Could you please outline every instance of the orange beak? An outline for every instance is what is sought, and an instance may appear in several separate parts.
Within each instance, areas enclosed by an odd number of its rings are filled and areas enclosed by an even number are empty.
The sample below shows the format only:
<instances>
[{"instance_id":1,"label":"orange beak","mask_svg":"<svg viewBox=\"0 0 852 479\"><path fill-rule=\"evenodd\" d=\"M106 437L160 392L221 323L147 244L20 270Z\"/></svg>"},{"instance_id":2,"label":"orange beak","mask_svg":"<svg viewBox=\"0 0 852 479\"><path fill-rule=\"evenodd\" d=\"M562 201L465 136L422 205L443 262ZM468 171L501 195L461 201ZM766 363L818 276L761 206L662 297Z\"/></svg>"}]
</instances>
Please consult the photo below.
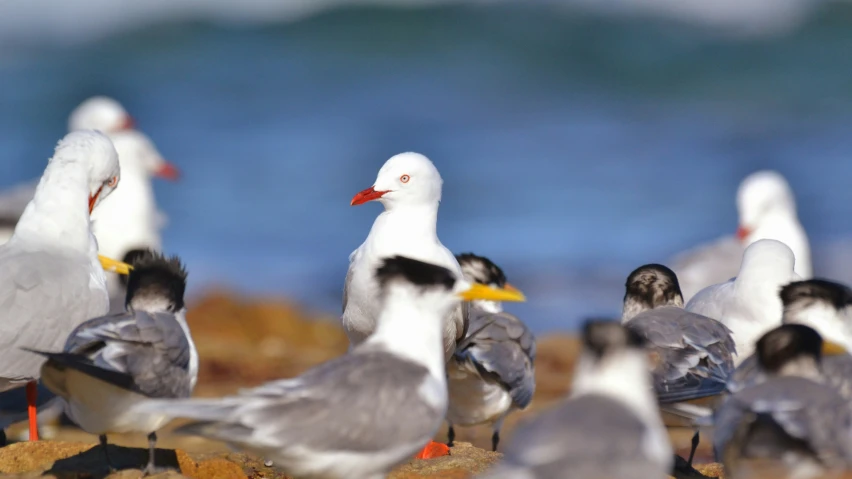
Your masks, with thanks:
<instances>
[{"instance_id":1,"label":"orange beak","mask_svg":"<svg viewBox=\"0 0 852 479\"><path fill-rule=\"evenodd\" d=\"M157 177L172 181L177 181L180 177L180 171L177 167L170 163L166 162L153 174Z\"/></svg>"},{"instance_id":2,"label":"orange beak","mask_svg":"<svg viewBox=\"0 0 852 479\"><path fill-rule=\"evenodd\" d=\"M737 230L736 235L739 240L745 240L751 233L751 229L750 231L747 227L739 226Z\"/></svg>"},{"instance_id":3,"label":"orange beak","mask_svg":"<svg viewBox=\"0 0 852 479\"><path fill-rule=\"evenodd\" d=\"M101 192L103 187L101 186L96 192L94 195L90 195L88 201L89 212L91 216L91 214Z\"/></svg>"},{"instance_id":4,"label":"orange beak","mask_svg":"<svg viewBox=\"0 0 852 479\"><path fill-rule=\"evenodd\" d=\"M380 198L389 191L378 191L372 186L356 194L351 201L350 206L354 206L363 204L370 201L376 200Z\"/></svg>"}]
</instances>

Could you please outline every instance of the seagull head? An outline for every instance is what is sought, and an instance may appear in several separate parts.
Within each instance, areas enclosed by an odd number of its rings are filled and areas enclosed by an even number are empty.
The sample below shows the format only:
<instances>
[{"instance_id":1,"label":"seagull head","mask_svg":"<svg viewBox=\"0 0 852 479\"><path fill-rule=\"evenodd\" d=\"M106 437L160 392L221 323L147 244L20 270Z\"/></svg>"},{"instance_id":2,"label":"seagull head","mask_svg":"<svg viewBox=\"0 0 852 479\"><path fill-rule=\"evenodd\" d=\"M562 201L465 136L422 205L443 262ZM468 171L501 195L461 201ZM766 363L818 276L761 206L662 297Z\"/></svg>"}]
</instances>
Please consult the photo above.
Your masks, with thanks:
<instances>
[{"instance_id":1,"label":"seagull head","mask_svg":"<svg viewBox=\"0 0 852 479\"><path fill-rule=\"evenodd\" d=\"M739 226L736 234L740 240L747 241L752 234L768 220L779 215L788 217L796 215L795 198L786 180L780 173L768 170L755 172L744 179L740 184L737 195L737 205L739 216Z\"/></svg>"},{"instance_id":2,"label":"seagull head","mask_svg":"<svg viewBox=\"0 0 852 479\"><path fill-rule=\"evenodd\" d=\"M103 96L95 96L84 101L70 114L68 127L70 131L92 129L101 131L108 134L135 128L134 120L119 102L111 98Z\"/></svg>"},{"instance_id":3,"label":"seagull head","mask_svg":"<svg viewBox=\"0 0 852 479\"><path fill-rule=\"evenodd\" d=\"M773 278L786 284L793 274L795 263L795 256L791 249L783 242L770 239L762 239L751 244L745 250L739 272L738 277L742 277L751 272L764 278Z\"/></svg>"},{"instance_id":4,"label":"seagull head","mask_svg":"<svg viewBox=\"0 0 852 479\"><path fill-rule=\"evenodd\" d=\"M444 317L462 300L472 301L476 300L497 301L525 301L524 296L520 291L473 283L463 278L459 278L449 269L433 264L402 256L394 256L383 260L382 264L376 271L376 276L386 301L399 300L436 312L440 317Z\"/></svg>"},{"instance_id":5,"label":"seagull head","mask_svg":"<svg viewBox=\"0 0 852 479\"><path fill-rule=\"evenodd\" d=\"M825 341L830 341L848 351L852 351L852 319L850 315L852 311L852 290L844 285L830 281L815 279L790 283L781 289L780 296L784 308L783 317L783 322L787 324L802 324L812 327L822 336Z\"/></svg>"},{"instance_id":6,"label":"seagull head","mask_svg":"<svg viewBox=\"0 0 852 479\"><path fill-rule=\"evenodd\" d=\"M120 169L117 152L109 138L100 132L91 130L82 130L69 133L58 143L54 158L58 161L70 160L83 161L88 165L88 209L90 214L97 205L113 191L118 184L120 176Z\"/></svg>"},{"instance_id":7,"label":"seagull head","mask_svg":"<svg viewBox=\"0 0 852 479\"><path fill-rule=\"evenodd\" d=\"M352 206L363 204L370 201L380 201L388 210L399 204L412 205L420 205L437 204L441 198L442 179L437 169L429 159L423 155L411 152L396 155L387 160L380 170L374 184L370 187L356 194L351 201Z\"/></svg>"},{"instance_id":8,"label":"seagull head","mask_svg":"<svg viewBox=\"0 0 852 479\"><path fill-rule=\"evenodd\" d=\"M132 260L132 269L128 277L127 291L125 305L128 310L150 312L177 312L185 308L184 297L186 287L187 273L185 268L178 257L174 256L170 258L147 249Z\"/></svg>"},{"instance_id":9,"label":"seagull head","mask_svg":"<svg viewBox=\"0 0 852 479\"><path fill-rule=\"evenodd\" d=\"M756 344L756 352L759 364L763 370L772 375L780 375L799 376L815 378L820 376L820 365L823 355L842 354L844 350L837 350L833 343L825 342L816 330L808 326L800 324L784 324L763 335Z\"/></svg>"},{"instance_id":10,"label":"seagull head","mask_svg":"<svg viewBox=\"0 0 852 479\"><path fill-rule=\"evenodd\" d=\"M147 178L156 177L173 181L179 179L180 173L177 167L165 160L151 140L144 134L136 130L126 130L112 134L111 138L118 153L122 171L127 176L133 174L143 175Z\"/></svg>"},{"instance_id":11,"label":"seagull head","mask_svg":"<svg viewBox=\"0 0 852 479\"><path fill-rule=\"evenodd\" d=\"M676 274L668 267L658 264L646 264L636 269L628 276L625 286L626 290L623 303L622 321L627 321L641 312L664 306L670 306L683 307L684 303L682 294Z\"/></svg>"}]
</instances>

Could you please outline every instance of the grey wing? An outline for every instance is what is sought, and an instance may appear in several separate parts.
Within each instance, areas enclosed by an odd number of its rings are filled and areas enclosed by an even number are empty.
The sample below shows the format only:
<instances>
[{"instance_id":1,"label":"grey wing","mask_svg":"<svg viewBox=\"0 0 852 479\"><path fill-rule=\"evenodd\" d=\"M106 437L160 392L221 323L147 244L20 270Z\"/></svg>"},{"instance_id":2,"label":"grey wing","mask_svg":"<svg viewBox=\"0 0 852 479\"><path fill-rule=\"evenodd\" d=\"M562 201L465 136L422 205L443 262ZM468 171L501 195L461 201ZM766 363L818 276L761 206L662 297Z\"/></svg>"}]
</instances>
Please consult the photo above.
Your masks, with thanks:
<instances>
[{"instance_id":1,"label":"grey wing","mask_svg":"<svg viewBox=\"0 0 852 479\"><path fill-rule=\"evenodd\" d=\"M474 365L481 375L490 376L505 386L517 407L523 409L530 403L535 390L534 362L535 358L535 337L529 328L518 318L508 313L486 313L472 306L470 310L470 320L468 334L455 353L456 360L462 362L466 361Z\"/></svg>"},{"instance_id":2,"label":"grey wing","mask_svg":"<svg viewBox=\"0 0 852 479\"><path fill-rule=\"evenodd\" d=\"M11 384L37 378L44 359L21 348L51 351L59 350L74 327L89 317L91 311L98 309L98 301L102 302L103 310L96 314L103 314L107 307L105 297L95 298L90 289L89 264L47 254L16 251L7 246L0 249L0 379L0 390L5 389Z\"/></svg>"},{"instance_id":3,"label":"grey wing","mask_svg":"<svg viewBox=\"0 0 852 479\"><path fill-rule=\"evenodd\" d=\"M523 423L517 427L504 452L504 461L508 467L522 467L531 472L530 477L548 478L633 477L665 477L665 468L653 463L645 454L648 449L646 428L642 422L619 403L604 396L589 395L572 399L553 409L544 412L530 422Z\"/></svg>"},{"instance_id":4,"label":"grey wing","mask_svg":"<svg viewBox=\"0 0 852 479\"><path fill-rule=\"evenodd\" d=\"M654 387L659 399L663 403L679 402L718 394L723 391L728 377L733 370L736 348L729 329L718 321L674 307L664 307L641 313L626 323L627 327L649 340L652 356Z\"/></svg>"},{"instance_id":5,"label":"grey wing","mask_svg":"<svg viewBox=\"0 0 852 479\"><path fill-rule=\"evenodd\" d=\"M852 400L852 355L846 354L838 355L824 356L822 360L823 373L828 384L836 389L840 395L848 400Z\"/></svg>"},{"instance_id":6,"label":"grey wing","mask_svg":"<svg viewBox=\"0 0 852 479\"><path fill-rule=\"evenodd\" d=\"M852 443L849 436L852 431L852 416L849 405L833 388L799 377L783 377L772 379L745 389L733 395L719 408L714 422L715 428L714 446L719 456L732 447L739 454L751 450L771 451L780 456L789 445L789 438L802 442L825 464L842 463L852 459ZM764 426L769 421L787 435L775 433L768 435L752 435L744 434L751 428ZM764 442L760 444L752 444L748 442L753 436Z\"/></svg>"},{"instance_id":7,"label":"grey wing","mask_svg":"<svg viewBox=\"0 0 852 479\"><path fill-rule=\"evenodd\" d=\"M737 275L744 251L742 243L733 236L725 236L711 243L699 246L678 255L671 262L673 271L675 272L685 301L689 301L699 291L708 286L724 282Z\"/></svg>"},{"instance_id":8,"label":"grey wing","mask_svg":"<svg viewBox=\"0 0 852 479\"><path fill-rule=\"evenodd\" d=\"M292 444L311 451L377 451L403 444L426 442L437 430L443 418L442 412L420 398L418 391L428 375L426 368L397 358L389 353L361 349L357 354L348 354L311 370L298 378L274 382L230 398L155 403L150 406L173 417L186 417L197 421L181 428L181 432L212 437L234 443L275 448L285 454Z\"/></svg>"},{"instance_id":9,"label":"grey wing","mask_svg":"<svg viewBox=\"0 0 852 479\"><path fill-rule=\"evenodd\" d=\"M174 315L167 313L132 312L98 318L89 321L77 328L66 344L66 352L84 356L98 369L123 374L137 392L150 397L189 397L193 381L189 374L189 365L191 344Z\"/></svg>"},{"instance_id":10,"label":"grey wing","mask_svg":"<svg viewBox=\"0 0 852 479\"><path fill-rule=\"evenodd\" d=\"M730 393L735 393L742 390L747 387L755 385L764 382L768 377L760 367L756 355L751 355L743 360L737 368L732 372L727 381L726 388Z\"/></svg>"}]
</instances>

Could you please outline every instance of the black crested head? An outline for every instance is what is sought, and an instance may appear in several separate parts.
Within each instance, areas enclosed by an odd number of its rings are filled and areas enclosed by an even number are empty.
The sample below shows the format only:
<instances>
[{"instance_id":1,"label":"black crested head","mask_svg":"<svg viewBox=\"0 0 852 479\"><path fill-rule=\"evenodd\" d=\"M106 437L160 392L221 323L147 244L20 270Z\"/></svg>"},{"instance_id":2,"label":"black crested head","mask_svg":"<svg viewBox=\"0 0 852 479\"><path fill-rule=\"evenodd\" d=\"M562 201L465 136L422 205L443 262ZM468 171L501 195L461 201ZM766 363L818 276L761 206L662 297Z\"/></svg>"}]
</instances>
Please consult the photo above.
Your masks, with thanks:
<instances>
[{"instance_id":1,"label":"black crested head","mask_svg":"<svg viewBox=\"0 0 852 479\"><path fill-rule=\"evenodd\" d=\"M502 269L489 259L483 256L479 256L472 253L463 253L455 256L467 280L486 285L495 285L501 288L506 285L507 279Z\"/></svg>"},{"instance_id":2,"label":"black crested head","mask_svg":"<svg viewBox=\"0 0 852 479\"><path fill-rule=\"evenodd\" d=\"M618 351L628 349L641 349L645 347L646 343L645 339L635 332L622 326L618 321L591 319L584 323L582 336L583 340L584 348L598 358L601 358L608 354Z\"/></svg>"},{"instance_id":3,"label":"black crested head","mask_svg":"<svg viewBox=\"0 0 852 479\"><path fill-rule=\"evenodd\" d=\"M167 258L163 255L150 250L146 250L134 258L132 264L133 268L128 276L126 307L145 310L147 304L167 304L166 309L173 312L180 310L185 307L184 298L186 287L187 272L177 256Z\"/></svg>"},{"instance_id":4,"label":"black crested head","mask_svg":"<svg viewBox=\"0 0 852 479\"><path fill-rule=\"evenodd\" d=\"M133 265L135 261L139 258L144 256L151 251L144 249L132 249L127 252L122 259L122 262ZM118 275L119 282L126 288L129 280L129 275Z\"/></svg>"},{"instance_id":5,"label":"black crested head","mask_svg":"<svg viewBox=\"0 0 852 479\"><path fill-rule=\"evenodd\" d=\"M441 286L450 291L454 286L457 279L451 271L441 266L397 255L389 258L385 258L382 265L376 271L376 276L381 288L385 289L388 283L395 280L402 280L420 287Z\"/></svg>"},{"instance_id":6,"label":"black crested head","mask_svg":"<svg viewBox=\"0 0 852 479\"><path fill-rule=\"evenodd\" d=\"M785 324L766 333L759 339L756 345L756 351L759 363L764 370L771 373L779 372L783 367L791 362L804 358L811 358L817 362L821 361L821 353L823 341L820 335L812 328L799 324Z\"/></svg>"},{"instance_id":7,"label":"black crested head","mask_svg":"<svg viewBox=\"0 0 852 479\"><path fill-rule=\"evenodd\" d=\"M792 306L801 308L805 308L819 302L827 304L838 310L844 309L852 303L852 290L846 286L842 284L830 281L818 279L812 279L810 280L793 282L781 288L780 297L785 308Z\"/></svg>"},{"instance_id":8,"label":"black crested head","mask_svg":"<svg viewBox=\"0 0 852 479\"><path fill-rule=\"evenodd\" d=\"M628 277L625 286L626 290L624 298L625 310L631 302L631 307L639 312L645 310L668 305L683 306L683 299L678 280L676 274L666 266L658 264L646 264L634 270Z\"/></svg>"}]
</instances>

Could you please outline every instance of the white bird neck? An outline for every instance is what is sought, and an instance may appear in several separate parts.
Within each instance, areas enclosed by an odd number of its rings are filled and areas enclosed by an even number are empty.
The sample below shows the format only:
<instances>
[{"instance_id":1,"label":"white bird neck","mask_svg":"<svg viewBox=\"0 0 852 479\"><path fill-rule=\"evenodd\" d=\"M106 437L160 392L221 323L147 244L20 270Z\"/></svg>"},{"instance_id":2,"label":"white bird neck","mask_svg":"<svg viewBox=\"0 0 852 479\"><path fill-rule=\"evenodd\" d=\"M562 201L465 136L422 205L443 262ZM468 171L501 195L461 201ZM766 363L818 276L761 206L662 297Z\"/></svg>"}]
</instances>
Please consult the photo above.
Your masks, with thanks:
<instances>
[{"instance_id":1,"label":"white bird neck","mask_svg":"<svg viewBox=\"0 0 852 479\"><path fill-rule=\"evenodd\" d=\"M54 157L49 162L36 189L34 197L27 206L17 224L11 242L41 243L54 248L71 249L85 254L97 250L94 237L90 231L90 221L88 207L89 190L88 165L84 162L74 159Z\"/></svg>"},{"instance_id":2,"label":"white bird neck","mask_svg":"<svg viewBox=\"0 0 852 479\"><path fill-rule=\"evenodd\" d=\"M437 241L437 223L438 203L432 204L404 205L395 205L381 213L376 219L367 238L367 242L371 243L381 250L398 248L399 244L419 243L425 241Z\"/></svg>"},{"instance_id":3,"label":"white bird neck","mask_svg":"<svg viewBox=\"0 0 852 479\"><path fill-rule=\"evenodd\" d=\"M808 326L817 331L826 341L830 341L842 346L848 351L852 351L852 327L845 311L841 312L828 304L819 302L804 308L789 307L784 311L782 322L786 324L800 324Z\"/></svg>"},{"instance_id":4,"label":"white bird neck","mask_svg":"<svg viewBox=\"0 0 852 479\"><path fill-rule=\"evenodd\" d=\"M473 306L487 313L495 314L503 312L503 308L502 303L497 301L483 300L475 300L471 302Z\"/></svg>"},{"instance_id":5,"label":"white bird neck","mask_svg":"<svg viewBox=\"0 0 852 479\"><path fill-rule=\"evenodd\" d=\"M441 311L419 307L426 299L396 289L388 292L382 311L378 318L376 329L364 344L376 344L397 355L427 367L431 375L440 380L445 381L445 366L443 336L443 323Z\"/></svg>"},{"instance_id":6,"label":"white bird neck","mask_svg":"<svg viewBox=\"0 0 852 479\"><path fill-rule=\"evenodd\" d=\"M574 375L571 391L571 397L592 394L598 394L620 402L627 407L647 424L652 424L659 421L656 401L650 381L649 368L646 359L640 351L623 351L610 353L604 358L597 360L584 353L581 357Z\"/></svg>"}]
</instances>

